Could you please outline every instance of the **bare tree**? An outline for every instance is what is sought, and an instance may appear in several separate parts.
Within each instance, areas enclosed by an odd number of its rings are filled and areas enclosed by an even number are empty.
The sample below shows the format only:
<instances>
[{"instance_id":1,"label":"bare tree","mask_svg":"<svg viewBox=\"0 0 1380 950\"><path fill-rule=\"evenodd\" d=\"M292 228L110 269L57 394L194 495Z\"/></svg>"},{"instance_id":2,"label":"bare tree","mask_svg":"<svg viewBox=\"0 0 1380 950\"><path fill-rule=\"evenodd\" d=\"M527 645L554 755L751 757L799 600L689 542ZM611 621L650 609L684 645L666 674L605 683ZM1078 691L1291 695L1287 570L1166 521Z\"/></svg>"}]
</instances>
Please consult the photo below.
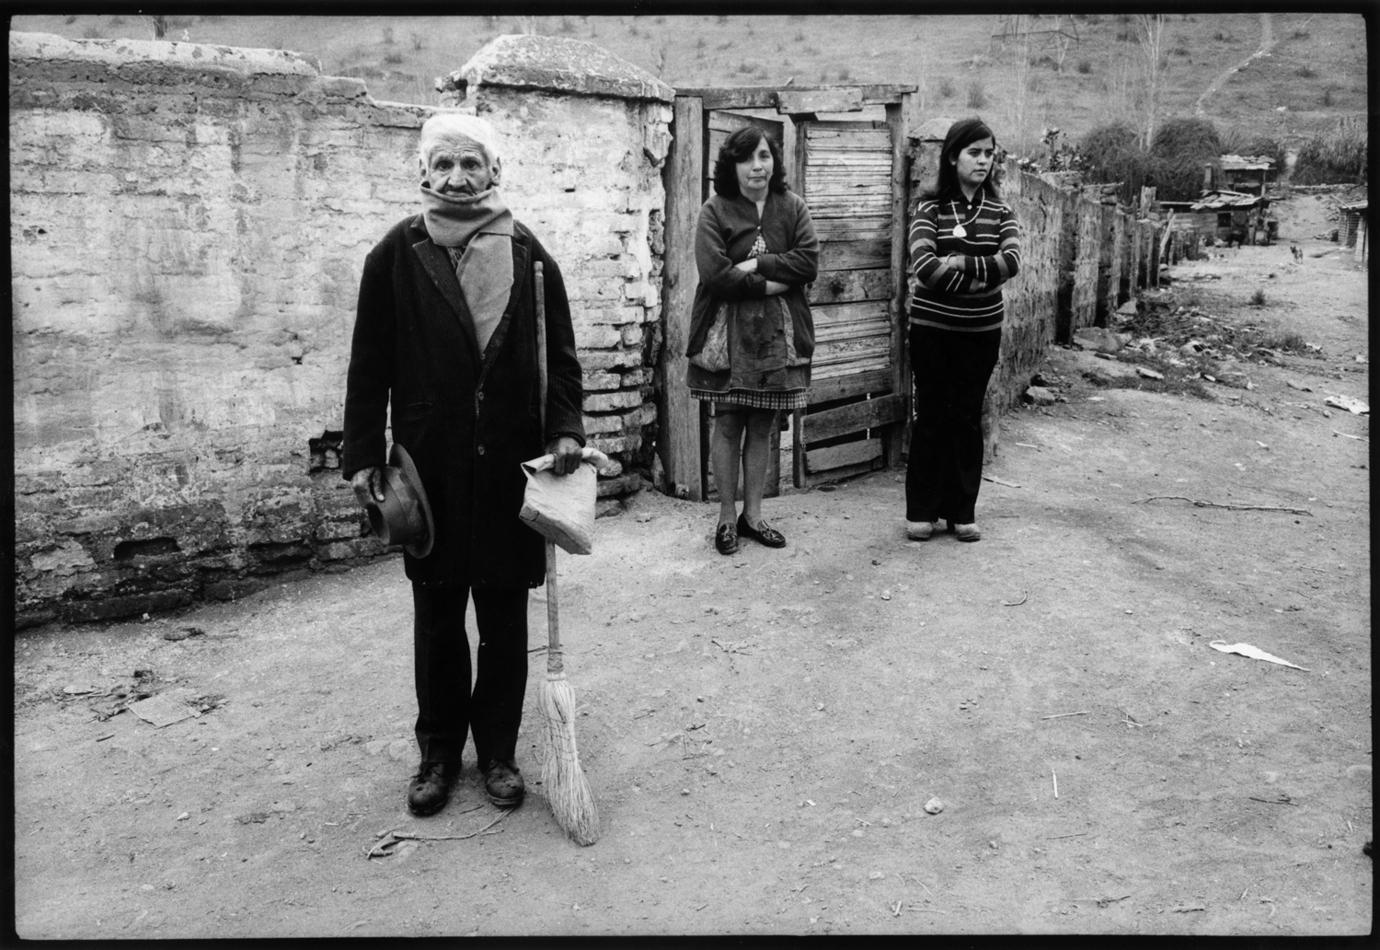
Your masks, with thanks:
<instances>
[{"instance_id":1,"label":"bare tree","mask_svg":"<svg viewBox=\"0 0 1380 950\"><path fill-rule=\"evenodd\" d=\"M1027 139L1027 108L1029 95L1031 46L1029 17L1025 15L1013 15L1009 27L1011 39L1008 49L1013 87L1009 102L1010 116L1009 125L1013 146L1024 152L1029 146Z\"/></svg>"},{"instance_id":2,"label":"bare tree","mask_svg":"<svg viewBox=\"0 0 1380 950\"><path fill-rule=\"evenodd\" d=\"M1134 17L1145 69L1145 101L1146 115L1144 139L1144 146L1148 148L1153 138L1156 127L1156 115L1159 105L1163 60L1163 37L1166 18L1165 14L1139 14Z\"/></svg>"},{"instance_id":3,"label":"bare tree","mask_svg":"<svg viewBox=\"0 0 1380 950\"><path fill-rule=\"evenodd\" d=\"M155 39L161 39L165 38L167 27L167 17L162 15L155 15L151 17L153 23L154 35Z\"/></svg>"}]
</instances>

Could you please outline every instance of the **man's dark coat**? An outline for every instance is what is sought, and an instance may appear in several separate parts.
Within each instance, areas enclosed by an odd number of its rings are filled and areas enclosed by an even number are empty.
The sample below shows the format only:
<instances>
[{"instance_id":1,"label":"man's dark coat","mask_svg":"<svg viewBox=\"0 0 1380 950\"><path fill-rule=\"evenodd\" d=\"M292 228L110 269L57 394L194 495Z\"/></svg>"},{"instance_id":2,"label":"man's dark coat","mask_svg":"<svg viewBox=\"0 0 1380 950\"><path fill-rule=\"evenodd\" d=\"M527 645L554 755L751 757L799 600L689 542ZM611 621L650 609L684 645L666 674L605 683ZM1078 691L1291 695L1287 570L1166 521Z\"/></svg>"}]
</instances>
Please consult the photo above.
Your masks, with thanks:
<instances>
[{"instance_id":1,"label":"man's dark coat","mask_svg":"<svg viewBox=\"0 0 1380 950\"><path fill-rule=\"evenodd\" d=\"M525 482L519 463L542 454L550 440L565 434L583 444L582 383L566 292L558 266L526 226L516 222L512 243L514 284L509 303L481 359L472 322L448 253L429 239L420 214L398 223L368 255L363 270L347 380L342 474L348 479L362 467L386 465L385 421L391 395L392 437L413 456L432 509L437 536L432 552L423 560L404 554L406 575L413 581L511 587L537 587L544 581L544 541L518 518ZM533 261L543 262L549 377L545 434L540 428Z\"/></svg>"}]
</instances>

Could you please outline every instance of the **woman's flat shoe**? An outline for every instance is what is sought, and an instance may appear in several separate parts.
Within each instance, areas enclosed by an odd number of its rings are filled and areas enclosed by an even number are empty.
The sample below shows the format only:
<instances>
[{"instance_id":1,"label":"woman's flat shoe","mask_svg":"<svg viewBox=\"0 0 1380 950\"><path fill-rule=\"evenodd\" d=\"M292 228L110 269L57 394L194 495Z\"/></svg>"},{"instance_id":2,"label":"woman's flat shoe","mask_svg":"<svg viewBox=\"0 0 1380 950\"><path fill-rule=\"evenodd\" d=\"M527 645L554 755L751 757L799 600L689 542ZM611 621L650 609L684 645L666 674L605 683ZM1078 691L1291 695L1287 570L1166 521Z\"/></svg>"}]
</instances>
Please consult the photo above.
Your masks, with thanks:
<instances>
[{"instance_id":1,"label":"woman's flat shoe","mask_svg":"<svg viewBox=\"0 0 1380 950\"><path fill-rule=\"evenodd\" d=\"M745 517L740 515L737 524L737 530L738 534L755 540L768 547L775 548L783 548L786 544L786 539L780 532L768 526L766 522L762 521L759 528L753 528L747 521Z\"/></svg>"},{"instance_id":2,"label":"woman's flat shoe","mask_svg":"<svg viewBox=\"0 0 1380 950\"><path fill-rule=\"evenodd\" d=\"M934 522L930 521L906 521L906 535L908 539L916 541L926 541L930 539L934 533L935 527Z\"/></svg>"},{"instance_id":3,"label":"woman's flat shoe","mask_svg":"<svg viewBox=\"0 0 1380 950\"><path fill-rule=\"evenodd\" d=\"M738 552L738 540L734 525L720 523L717 528L715 536L715 546L718 552L723 555L730 555Z\"/></svg>"},{"instance_id":4,"label":"woman's flat shoe","mask_svg":"<svg viewBox=\"0 0 1380 950\"><path fill-rule=\"evenodd\" d=\"M976 523L957 524L951 524L950 528L956 534L958 541L971 542L980 541L981 535L980 531Z\"/></svg>"}]
</instances>

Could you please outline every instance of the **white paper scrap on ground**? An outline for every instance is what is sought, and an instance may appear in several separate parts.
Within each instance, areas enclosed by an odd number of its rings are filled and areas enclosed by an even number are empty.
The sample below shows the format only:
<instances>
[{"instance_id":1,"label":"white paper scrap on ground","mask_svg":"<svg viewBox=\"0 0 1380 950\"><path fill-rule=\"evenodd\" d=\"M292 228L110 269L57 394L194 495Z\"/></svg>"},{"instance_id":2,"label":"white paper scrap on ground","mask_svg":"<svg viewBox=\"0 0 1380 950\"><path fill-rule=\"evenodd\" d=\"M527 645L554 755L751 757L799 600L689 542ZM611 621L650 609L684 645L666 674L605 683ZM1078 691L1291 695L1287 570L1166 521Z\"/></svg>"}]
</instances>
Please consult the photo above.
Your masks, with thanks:
<instances>
[{"instance_id":1,"label":"white paper scrap on ground","mask_svg":"<svg viewBox=\"0 0 1380 950\"><path fill-rule=\"evenodd\" d=\"M1306 672L1310 670L1287 661L1264 651L1250 644L1242 643L1228 644L1220 639L1209 642L1210 647L1224 653L1233 653L1301 670Z\"/></svg>"},{"instance_id":2,"label":"white paper scrap on ground","mask_svg":"<svg viewBox=\"0 0 1380 950\"><path fill-rule=\"evenodd\" d=\"M141 719L159 728L191 718L200 717L200 712L187 704L193 695L190 689L176 689L127 705L128 709Z\"/></svg>"}]
</instances>

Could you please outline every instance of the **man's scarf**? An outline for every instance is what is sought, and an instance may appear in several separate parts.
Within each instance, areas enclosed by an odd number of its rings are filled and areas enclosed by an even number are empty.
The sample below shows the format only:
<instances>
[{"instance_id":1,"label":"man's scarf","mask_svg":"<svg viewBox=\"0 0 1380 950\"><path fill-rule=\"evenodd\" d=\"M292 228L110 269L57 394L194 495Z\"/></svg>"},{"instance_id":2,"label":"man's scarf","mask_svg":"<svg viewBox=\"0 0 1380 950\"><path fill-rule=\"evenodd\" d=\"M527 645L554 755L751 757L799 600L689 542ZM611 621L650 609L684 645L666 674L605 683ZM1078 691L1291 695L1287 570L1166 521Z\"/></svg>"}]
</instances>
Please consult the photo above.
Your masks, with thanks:
<instances>
[{"instance_id":1,"label":"man's scarf","mask_svg":"<svg viewBox=\"0 0 1380 950\"><path fill-rule=\"evenodd\" d=\"M432 241L448 251L472 317L481 355L507 307L513 281L511 240L514 232L513 216L494 187L474 196L457 196L438 193L426 181L421 184L424 224Z\"/></svg>"}]
</instances>

